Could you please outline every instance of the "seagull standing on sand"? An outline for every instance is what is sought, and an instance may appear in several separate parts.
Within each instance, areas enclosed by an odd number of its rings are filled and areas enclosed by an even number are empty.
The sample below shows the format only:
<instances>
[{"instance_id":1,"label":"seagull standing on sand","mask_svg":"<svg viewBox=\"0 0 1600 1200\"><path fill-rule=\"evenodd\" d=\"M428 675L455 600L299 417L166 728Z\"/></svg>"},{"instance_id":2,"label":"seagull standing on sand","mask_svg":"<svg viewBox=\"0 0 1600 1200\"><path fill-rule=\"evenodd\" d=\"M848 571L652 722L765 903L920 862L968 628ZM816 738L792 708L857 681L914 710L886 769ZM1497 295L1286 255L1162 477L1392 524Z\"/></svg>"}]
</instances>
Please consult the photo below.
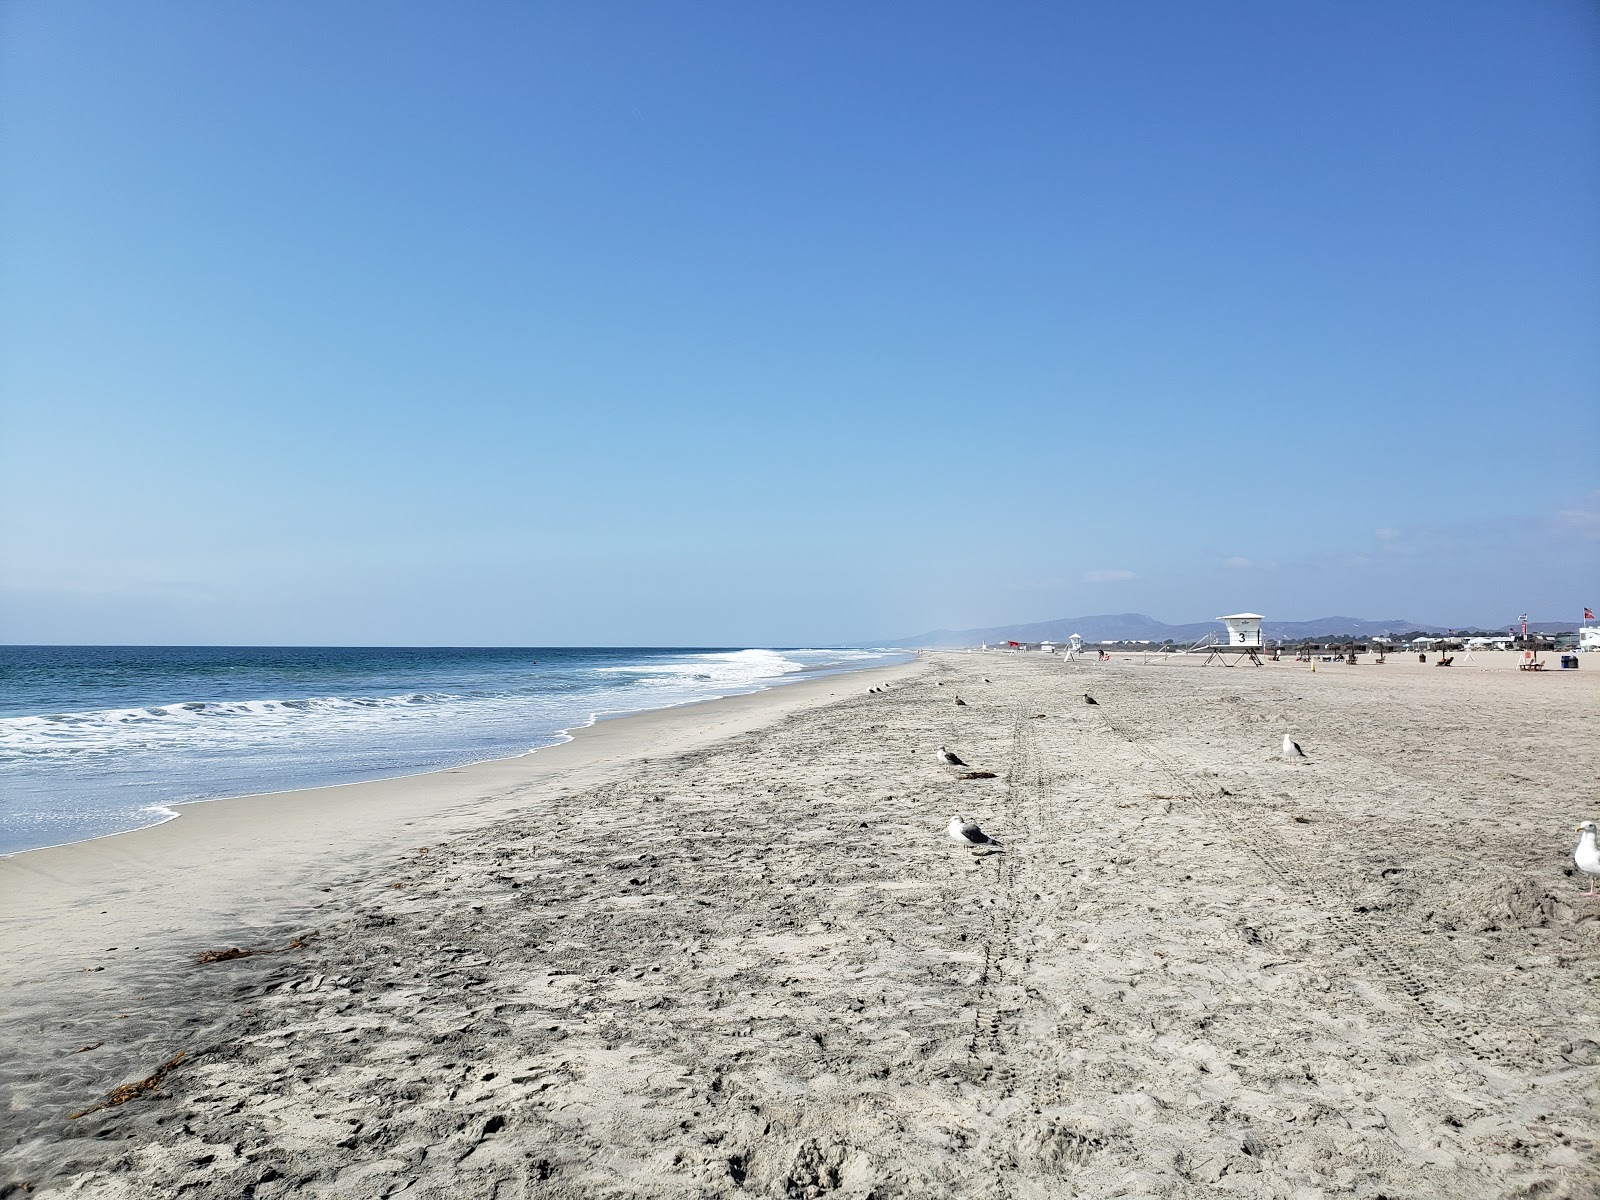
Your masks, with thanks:
<instances>
[{"instance_id":1,"label":"seagull standing on sand","mask_svg":"<svg viewBox=\"0 0 1600 1200\"><path fill-rule=\"evenodd\" d=\"M947 766L966 766L965 761L949 750L945 746L941 745L937 752L940 763Z\"/></svg>"},{"instance_id":2,"label":"seagull standing on sand","mask_svg":"<svg viewBox=\"0 0 1600 1200\"><path fill-rule=\"evenodd\" d=\"M967 706L965 701L957 695L954 702L956 706Z\"/></svg>"},{"instance_id":3,"label":"seagull standing on sand","mask_svg":"<svg viewBox=\"0 0 1600 1200\"><path fill-rule=\"evenodd\" d=\"M1580 893L1582 897L1600 899L1600 892L1596 892L1596 881L1600 874L1600 846L1597 846L1597 827L1594 821L1585 821L1575 828L1582 835L1574 853L1574 861L1580 871L1590 876L1590 887L1588 893Z\"/></svg>"},{"instance_id":4,"label":"seagull standing on sand","mask_svg":"<svg viewBox=\"0 0 1600 1200\"><path fill-rule=\"evenodd\" d=\"M976 823L958 814L952 817L947 827L947 834L951 839L971 848L988 847L1000 850L1000 844L984 833Z\"/></svg>"},{"instance_id":5,"label":"seagull standing on sand","mask_svg":"<svg viewBox=\"0 0 1600 1200\"><path fill-rule=\"evenodd\" d=\"M1294 741L1289 734L1285 734L1282 743L1282 756L1287 759L1305 759L1306 755L1298 743Z\"/></svg>"},{"instance_id":6,"label":"seagull standing on sand","mask_svg":"<svg viewBox=\"0 0 1600 1200\"><path fill-rule=\"evenodd\" d=\"M1086 705L1093 706L1098 706L1099 702L1092 697L1093 696L1085 692L1084 697Z\"/></svg>"}]
</instances>

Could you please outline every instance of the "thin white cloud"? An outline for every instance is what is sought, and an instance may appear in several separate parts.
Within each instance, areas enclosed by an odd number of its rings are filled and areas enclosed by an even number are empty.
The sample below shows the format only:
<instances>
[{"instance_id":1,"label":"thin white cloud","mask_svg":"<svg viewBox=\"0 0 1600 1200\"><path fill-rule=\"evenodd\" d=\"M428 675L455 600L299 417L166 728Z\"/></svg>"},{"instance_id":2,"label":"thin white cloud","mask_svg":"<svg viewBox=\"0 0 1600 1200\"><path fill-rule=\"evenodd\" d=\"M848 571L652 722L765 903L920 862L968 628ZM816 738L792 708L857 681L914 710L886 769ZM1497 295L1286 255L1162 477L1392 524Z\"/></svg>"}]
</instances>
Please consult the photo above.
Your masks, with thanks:
<instances>
[{"instance_id":1,"label":"thin white cloud","mask_svg":"<svg viewBox=\"0 0 1600 1200\"><path fill-rule=\"evenodd\" d=\"M1405 539L1401 530L1391 527L1384 527L1374 530L1378 551L1390 557L1415 555L1419 552L1414 539Z\"/></svg>"},{"instance_id":2,"label":"thin white cloud","mask_svg":"<svg viewBox=\"0 0 1600 1200\"><path fill-rule=\"evenodd\" d=\"M1224 567L1240 569L1252 566L1251 560L1243 556L1235 555L1224 559L1222 563Z\"/></svg>"},{"instance_id":3,"label":"thin white cloud","mask_svg":"<svg viewBox=\"0 0 1600 1200\"><path fill-rule=\"evenodd\" d=\"M1097 569L1085 572L1084 581L1090 583L1108 583L1125 582L1135 579L1136 575L1133 571L1122 569Z\"/></svg>"},{"instance_id":4,"label":"thin white cloud","mask_svg":"<svg viewBox=\"0 0 1600 1200\"><path fill-rule=\"evenodd\" d=\"M1600 539L1600 492L1596 492L1584 502L1576 507L1562 510L1556 514L1556 524L1561 531L1570 536L1576 536L1587 540Z\"/></svg>"}]
</instances>

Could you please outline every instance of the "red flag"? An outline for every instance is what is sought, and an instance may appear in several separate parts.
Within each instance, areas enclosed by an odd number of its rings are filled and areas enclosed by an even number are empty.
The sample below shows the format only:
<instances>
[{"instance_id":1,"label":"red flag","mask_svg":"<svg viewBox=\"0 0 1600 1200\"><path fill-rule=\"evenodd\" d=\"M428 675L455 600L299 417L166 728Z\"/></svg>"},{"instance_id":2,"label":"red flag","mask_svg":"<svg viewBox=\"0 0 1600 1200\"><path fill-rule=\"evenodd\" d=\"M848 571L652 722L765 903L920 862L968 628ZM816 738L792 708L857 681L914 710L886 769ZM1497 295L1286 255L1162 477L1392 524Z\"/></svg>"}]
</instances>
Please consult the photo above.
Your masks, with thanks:
<instances>
[{"instance_id":1,"label":"red flag","mask_svg":"<svg viewBox=\"0 0 1600 1200\"><path fill-rule=\"evenodd\" d=\"M1013 648L1020 648L1020 642L1013 640L1008 640L1007 645Z\"/></svg>"},{"instance_id":2,"label":"red flag","mask_svg":"<svg viewBox=\"0 0 1600 1200\"><path fill-rule=\"evenodd\" d=\"M1585 606L1584 611L1584 620L1590 620L1594 619L1594 615L1591 609Z\"/></svg>"}]
</instances>

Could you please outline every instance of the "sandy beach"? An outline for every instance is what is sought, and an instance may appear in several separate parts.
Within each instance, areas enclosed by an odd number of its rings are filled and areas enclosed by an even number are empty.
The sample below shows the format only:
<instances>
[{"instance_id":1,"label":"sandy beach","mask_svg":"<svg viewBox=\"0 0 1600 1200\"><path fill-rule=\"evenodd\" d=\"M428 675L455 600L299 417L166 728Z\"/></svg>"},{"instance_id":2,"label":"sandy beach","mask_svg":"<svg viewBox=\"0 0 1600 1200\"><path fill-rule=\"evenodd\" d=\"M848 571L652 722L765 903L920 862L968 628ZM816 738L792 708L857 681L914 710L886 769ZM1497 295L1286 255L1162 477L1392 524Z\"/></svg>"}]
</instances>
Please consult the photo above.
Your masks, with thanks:
<instances>
[{"instance_id":1,"label":"sandy beach","mask_svg":"<svg viewBox=\"0 0 1600 1200\"><path fill-rule=\"evenodd\" d=\"M1107 664L1030 655L941 653L907 666L811 680L758 694L600 723L563 747L433 775L188 807L166 826L0 860L5 1031L0 1195L259 1197L985 1196L1598 1197L1600 909L1572 868L1573 826L1600 808L1599 670L1520 672L1495 663L1277 664L1229 669L1119 655ZM1005 848L980 856L944 837L951 814L969 814ZM149 1080L137 1097L90 1112L120 1086ZM936 762L944 743L984 778ZM1278 754L1285 732L1306 748L1303 762ZM270 953L198 961L231 947Z\"/></svg>"}]
</instances>

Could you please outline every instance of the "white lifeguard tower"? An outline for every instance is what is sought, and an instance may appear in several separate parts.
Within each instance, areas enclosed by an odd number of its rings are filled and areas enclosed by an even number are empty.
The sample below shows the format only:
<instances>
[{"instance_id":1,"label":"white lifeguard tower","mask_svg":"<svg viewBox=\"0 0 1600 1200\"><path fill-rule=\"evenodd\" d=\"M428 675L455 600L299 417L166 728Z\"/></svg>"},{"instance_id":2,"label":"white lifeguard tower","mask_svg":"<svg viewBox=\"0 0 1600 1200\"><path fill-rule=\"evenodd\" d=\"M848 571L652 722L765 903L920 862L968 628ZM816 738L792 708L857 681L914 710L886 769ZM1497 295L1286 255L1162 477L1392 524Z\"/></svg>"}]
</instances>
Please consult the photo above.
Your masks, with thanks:
<instances>
[{"instance_id":1,"label":"white lifeguard tower","mask_svg":"<svg viewBox=\"0 0 1600 1200\"><path fill-rule=\"evenodd\" d=\"M1261 623L1265 618L1260 614L1242 613L1216 617L1225 625L1227 632L1226 643L1210 646L1204 666L1215 660L1227 666L1234 666L1246 660L1261 666L1260 652L1264 645Z\"/></svg>"},{"instance_id":2,"label":"white lifeguard tower","mask_svg":"<svg viewBox=\"0 0 1600 1200\"><path fill-rule=\"evenodd\" d=\"M1082 636L1075 633L1068 637L1067 651L1065 656L1067 660L1074 660L1082 653Z\"/></svg>"}]
</instances>

